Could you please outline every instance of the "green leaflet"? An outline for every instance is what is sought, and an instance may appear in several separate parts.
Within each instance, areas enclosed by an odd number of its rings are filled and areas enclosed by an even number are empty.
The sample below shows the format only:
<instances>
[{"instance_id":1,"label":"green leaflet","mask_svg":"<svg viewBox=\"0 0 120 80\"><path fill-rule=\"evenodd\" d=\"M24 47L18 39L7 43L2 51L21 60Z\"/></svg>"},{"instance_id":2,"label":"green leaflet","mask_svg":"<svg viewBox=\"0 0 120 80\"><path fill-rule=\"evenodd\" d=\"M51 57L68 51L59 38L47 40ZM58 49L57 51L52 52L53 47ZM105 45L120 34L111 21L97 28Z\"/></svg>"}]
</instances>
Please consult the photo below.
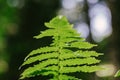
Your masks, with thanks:
<instances>
[{"instance_id":1,"label":"green leaflet","mask_svg":"<svg viewBox=\"0 0 120 80\"><path fill-rule=\"evenodd\" d=\"M81 80L75 77L66 75L69 73L80 72L93 72L103 69L95 64L97 64L101 61L97 59L98 56L103 55L103 54L95 52L96 51L90 51L88 50L92 48L97 45L93 44L87 42L86 43L84 39L79 36L81 35L77 33L76 30L74 30L71 24L70 25L65 16L58 16L54 18L49 22L44 24L50 29L40 32L42 33L37 36L34 37L37 39L39 39L44 37L51 36L53 40L50 46L43 47L32 51L25 59L21 67L23 67L27 65L32 65L32 66L25 69L21 75L21 78L19 79L23 79L27 77L33 77L41 75L45 76L52 75L53 77L53 78L49 80Z\"/></svg>"},{"instance_id":2,"label":"green leaflet","mask_svg":"<svg viewBox=\"0 0 120 80\"><path fill-rule=\"evenodd\" d=\"M88 65L98 63L101 61L94 58L84 58L82 59L76 58L74 59L69 59L61 61L60 60L60 65L65 66L80 65L87 64Z\"/></svg>"},{"instance_id":3,"label":"green leaflet","mask_svg":"<svg viewBox=\"0 0 120 80\"><path fill-rule=\"evenodd\" d=\"M62 75L61 75L58 77L62 80L77 80L79 79L72 76ZM80 78L79 80L81 80Z\"/></svg>"},{"instance_id":4,"label":"green leaflet","mask_svg":"<svg viewBox=\"0 0 120 80\"><path fill-rule=\"evenodd\" d=\"M56 47L42 47L44 48L37 49L32 51L25 59L25 61L28 57L38 54L40 54L53 51L57 51L59 49Z\"/></svg>"},{"instance_id":5,"label":"green leaflet","mask_svg":"<svg viewBox=\"0 0 120 80\"><path fill-rule=\"evenodd\" d=\"M102 69L104 69L98 66L78 66L76 67L62 67L62 69L60 69L60 73L67 73L80 72L90 72L88 73L93 72L94 72Z\"/></svg>"},{"instance_id":6,"label":"green leaflet","mask_svg":"<svg viewBox=\"0 0 120 80\"><path fill-rule=\"evenodd\" d=\"M31 57L25 61L22 65L23 66L27 64L30 64L34 62L39 61L46 59L53 58L57 58L58 56L58 54L56 53L46 53L48 54L43 54L33 57Z\"/></svg>"},{"instance_id":7,"label":"green leaflet","mask_svg":"<svg viewBox=\"0 0 120 80\"><path fill-rule=\"evenodd\" d=\"M71 42L80 41L84 41L84 39L79 37L66 37L68 38L63 38L62 37L61 42L66 43L67 41L67 43Z\"/></svg>"},{"instance_id":8,"label":"green leaflet","mask_svg":"<svg viewBox=\"0 0 120 80\"><path fill-rule=\"evenodd\" d=\"M80 50L73 52L69 50L65 49L62 50L62 55L60 55L61 60L62 59L73 58L82 58L93 57L97 57L104 54L101 53L98 53L94 51L84 51Z\"/></svg>"},{"instance_id":9,"label":"green leaflet","mask_svg":"<svg viewBox=\"0 0 120 80\"><path fill-rule=\"evenodd\" d=\"M57 31L53 29L48 29L50 30L45 30L44 32L42 31L40 35L33 37L37 39L48 36L53 36L57 35Z\"/></svg>"},{"instance_id":10,"label":"green leaflet","mask_svg":"<svg viewBox=\"0 0 120 80\"><path fill-rule=\"evenodd\" d=\"M48 23L45 23L46 27L51 28L60 28L58 27L64 28L68 27L70 25L67 20L66 17L60 16L58 16L54 18ZM61 20L61 21L60 22L60 20Z\"/></svg>"},{"instance_id":11,"label":"green leaflet","mask_svg":"<svg viewBox=\"0 0 120 80\"><path fill-rule=\"evenodd\" d=\"M53 65L58 63L58 60L54 59L49 59L47 60L42 62L36 65L35 65L32 67L27 68L21 75L22 75L21 79L25 78L26 77L32 77L34 75L30 75L37 71L42 71L42 68L43 70L46 66L50 65L54 64Z\"/></svg>"},{"instance_id":12,"label":"green leaflet","mask_svg":"<svg viewBox=\"0 0 120 80\"><path fill-rule=\"evenodd\" d=\"M89 42L73 42L75 43L71 43L70 47L74 47L82 49L89 49L95 46L96 46L96 45L88 43ZM82 45L79 45L80 44Z\"/></svg>"},{"instance_id":13,"label":"green leaflet","mask_svg":"<svg viewBox=\"0 0 120 80\"><path fill-rule=\"evenodd\" d=\"M118 70L116 74L115 73L114 77L120 77L120 70Z\"/></svg>"}]
</instances>

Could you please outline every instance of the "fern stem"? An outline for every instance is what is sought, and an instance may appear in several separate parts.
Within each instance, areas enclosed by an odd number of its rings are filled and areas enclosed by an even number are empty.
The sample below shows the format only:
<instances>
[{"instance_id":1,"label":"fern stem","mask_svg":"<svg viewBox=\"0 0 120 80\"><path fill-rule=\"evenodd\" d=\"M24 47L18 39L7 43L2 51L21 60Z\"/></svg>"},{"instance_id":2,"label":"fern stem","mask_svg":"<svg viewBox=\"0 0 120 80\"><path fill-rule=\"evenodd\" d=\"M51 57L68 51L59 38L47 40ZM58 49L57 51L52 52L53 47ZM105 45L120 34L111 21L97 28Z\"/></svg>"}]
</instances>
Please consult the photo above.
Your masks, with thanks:
<instances>
[{"instance_id":1,"label":"fern stem","mask_svg":"<svg viewBox=\"0 0 120 80\"><path fill-rule=\"evenodd\" d=\"M58 74L57 79L60 80L61 80L60 78L61 72L60 74L60 70L62 66L60 64L61 58L60 60L61 51L63 47L61 45L61 40L59 39L61 39L59 35L59 31L58 30L58 34L57 38L58 44L56 44L56 47L58 47L58 55L59 53L58 58Z\"/></svg>"},{"instance_id":2,"label":"fern stem","mask_svg":"<svg viewBox=\"0 0 120 80\"><path fill-rule=\"evenodd\" d=\"M58 72L58 80L60 80L60 77L59 76L61 75L60 70L62 66L60 64L61 58L60 60L61 51L62 47L59 47L59 51L58 54L59 52L58 61L58 67L59 65Z\"/></svg>"}]
</instances>

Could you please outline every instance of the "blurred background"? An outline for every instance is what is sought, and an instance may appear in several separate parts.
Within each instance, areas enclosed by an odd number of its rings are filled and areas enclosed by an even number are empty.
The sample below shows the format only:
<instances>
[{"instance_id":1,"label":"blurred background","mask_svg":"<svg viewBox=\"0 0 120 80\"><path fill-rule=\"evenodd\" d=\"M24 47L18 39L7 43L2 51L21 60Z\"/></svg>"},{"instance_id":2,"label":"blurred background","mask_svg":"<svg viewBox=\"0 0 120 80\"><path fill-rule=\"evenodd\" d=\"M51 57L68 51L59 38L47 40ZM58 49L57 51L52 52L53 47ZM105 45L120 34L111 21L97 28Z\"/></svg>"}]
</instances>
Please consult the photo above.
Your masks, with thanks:
<instances>
[{"instance_id":1,"label":"blurred background","mask_svg":"<svg viewBox=\"0 0 120 80\"><path fill-rule=\"evenodd\" d=\"M96 72L91 74L86 73L76 74L78 76L84 80L120 80L120 78L115 78L113 77L115 73L118 69L120 69L120 20L120 0L0 0L0 80L18 80L19 76L22 71L23 70L19 70L19 66L22 64L25 57L30 52L34 49L36 49L40 47L48 45L51 41L51 39L49 38L44 38L40 40L37 40L32 37L36 35L47 28L44 26L44 22L48 22L51 19L57 15L65 15L68 19L70 23L74 24L74 28L76 29L79 34L80 32L82 37L83 37L89 42L98 44L98 47L94 49L98 52L103 53L105 54L99 58L103 61L99 64L104 68L106 68L105 70ZM39 77L35 77L37 78L33 78L25 79L26 80L44 80L46 79Z\"/></svg>"}]
</instances>

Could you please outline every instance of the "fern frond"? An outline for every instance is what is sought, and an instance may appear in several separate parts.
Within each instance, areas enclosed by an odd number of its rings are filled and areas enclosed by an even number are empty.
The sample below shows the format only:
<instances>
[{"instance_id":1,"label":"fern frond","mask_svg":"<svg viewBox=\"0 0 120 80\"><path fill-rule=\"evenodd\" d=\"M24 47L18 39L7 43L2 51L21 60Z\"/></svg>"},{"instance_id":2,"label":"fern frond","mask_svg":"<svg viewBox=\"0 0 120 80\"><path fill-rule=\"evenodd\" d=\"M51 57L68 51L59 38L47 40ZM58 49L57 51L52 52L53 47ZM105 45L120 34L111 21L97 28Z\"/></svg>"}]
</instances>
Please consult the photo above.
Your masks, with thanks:
<instances>
[{"instance_id":1,"label":"fern frond","mask_svg":"<svg viewBox=\"0 0 120 80\"><path fill-rule=\"evenodd\" d=\"M26 57L24 62L21 67L25 66L26 65L31 65L33 66L29 67L26 69L24 71L21 75L21 78L19 79L23 79L27 77L32 77L40 75L46 76L51 75L53 76L53 78L49 80L79 80L78 78L71 76L69 76L65 73L79 72L94 72L98 70L101 70L102 68L98 66L95 65L101 61L97 59L98 56L103 55L103 54L95 52L96 51L91 51L87 50L90 49L97 45L93 44L87 42L86 43L84 39L80 37L80 33L79 35L76 30L73 29L73 25L69 24L69 23L65 17L63 16L58 16L54 18L48 23L45 23L46 27L50 28L48 30L42 31L40 35L34 37L37 39L49 36L51 36L53 40L50 46L45 47L34 50Z\"/></svg>"},{"instance_id":2,"label":"fern frond","mask_svg":"<svg viewBox=\"0 0 120 80\"><path fill-rule=\"evenodd\" d=\"M41 75L46 76L50 75L57 76L57 73L59 72L55 71L47 70L46 72L42 72L42 71L37 74Z\"/></svg>"},{"instance_id":3,"label":"fern frond","mask_svg":"<svg viewBox=\"0 0 120 80\"><path fill-rule=\"evenodd\" d=\"M33 57L28 58L22 65L22 66L33 63L33 62L45 60L45 59L56 58L58 57L58 54L56 53L47 53L43 54Z\"/></svg>"},{"instance_id":4,"label":"fern frond","mask_svg":"<svg viewBox=\"0 0 120 80\"><path fill-rule=\"evenodd\" d=\"M54 18L48 23L45 23L45 26L49 28L60 28L58 27L64 28L69 25L71 25L67 22L69 21L65 18L67 17L60 16L58 16ZM61 21L60 22L60 20L61 20Z\"/></svg>"},{"instance_id":5,"label":"fern frond","mask_svg":"<svg viewBox=\"0 0 120 80\"><path fill-rule=\"evenodd\" d=\"M65 52L65 50L63 50L62 53L62 55L60 55L60 59L74 58L80 58L93 57L97 57L104 54L101 53L98 53L94 51L85 51L79 50L75 52L74 52L67 50L69 52Z\"/></svg>"},{"instance_id":6,"label":"fern frond","mask_svg":"<svg viewBox=\"0 0 120 80\"><path fill-rule=\"evenodd\" d=\"M42 54L47 52L58 51L58 47L54 47L50 46L52 47L45 47L38 49L34 50L26 57L24 61L29 57L37 54Z\"/></svg>"},{"instance_id":7,"label":"fern frond","mask_svg":"<svg viewBox=\"0 0 120 80\"><path fill-rule=\"evenodd\" d=\"M104 54L100 53L98 53L94 51L85 51L79 50L74 53L75 54L80 57L97 57Z\"/></svg>"},{"instance_id":8,"label":"fern frond","mask_svg":"<svg viewBox=\"0 0 120 80\"><path fill-rule=\"evenodd\" d=\"M43 32L41 32L41 34L37 36L35 36L33 37L37 39L49 36L55 36L55 34L57 31L53 29L48 29L50 30L46 30Z\"/></svg>"},{"instance_id":9,"label":"fern frond","mask_svg":"<svg viewBox=\"0 0 120 80\"><path fill-rule=\"evenodd\" d=\"M68 66L79 65L87 64L87 65L99 63L101 61L94 58L82 58L84 59L74 58L76 59L71 59L60 61L60 65L64 66Z\"/></svg>"},{"instance_id":10,"label":"fern frond","mask_svg":"<svg viewBox=\"0 0 120 80\"><path fill-rule=\"evenodd\" d=\"M84 41L84 39L79 37L66 37L68 38L63 38L62 37L61 42L66 43L75 42L80 41Z\"/></svg>"},{"instance_id":11,"label":"fern frond","mask_svg":"<svg viewBox=\"0 0 120 80\"><path fill-rule=\"evenodd\" d=\"M69 28L65 29L65 28L62 28L62 29L61 28L60 29L58 28L58 32L57 33L58 33L58 36L61 36L61 37L73 37L74 36L74 37L79 37L81 35L77 33L76 31L69 27ZM70 29L69 28L70 28ZM62 32L61 32L62 31ZM62 35L62 36L61 36Z\"/></svg>"},{"instance_id":12,"label":"fern frond","mask_svg":"<svg viewBox=\"0 0 120 80\"><path fill-rule=\"evenodd\" d=\"M102 69L104 69L98 66L88 66L84 65L86 66L82 66L72 67L62 67L62 69L60 69L60 73L67 73L80 72L88 72L89 73L97 71Z\"/></svg>"},{"instance_id":13,"label":"fern frond","mask_svg":"<svg viewBox=\"0 0 120 80\"><path fill-rule=\"evenodd\" d=\"M87 43L89 42L74 42L72 43L71 43L70 47L74 47L82 49L89 49L95 46L96 46L98 45ZM80 46L80 44L81 44L81 45Z\"/></svg>"},{"instance_id":14,"label":"fern frond","mask_svg":"<svg viewBox=\"0 0 120 80\"><path fill-rule=\"evenodd\" d=\"M49 59L47 60L42 62L36 65L35 65L32 67L27 68L21 75L23 76L21 77L22 79L26 77L32 77L34 75L30 75L37 71L43 71L41 70L45 67L53 64L54 66L54 64L58 64L58 60L56 59Z\"/></svg>"},{"instance_id":15,"label":"fern frond","mask_svg":"<svg viewBox=\"0 0 120 80\"><path fill-rule=\"evenodd\" d=\"M77 78L76 78L72 76L65 75L61 75L60 74L59 79L64 80L82 80Z\"/></svg>"}]
</instances>

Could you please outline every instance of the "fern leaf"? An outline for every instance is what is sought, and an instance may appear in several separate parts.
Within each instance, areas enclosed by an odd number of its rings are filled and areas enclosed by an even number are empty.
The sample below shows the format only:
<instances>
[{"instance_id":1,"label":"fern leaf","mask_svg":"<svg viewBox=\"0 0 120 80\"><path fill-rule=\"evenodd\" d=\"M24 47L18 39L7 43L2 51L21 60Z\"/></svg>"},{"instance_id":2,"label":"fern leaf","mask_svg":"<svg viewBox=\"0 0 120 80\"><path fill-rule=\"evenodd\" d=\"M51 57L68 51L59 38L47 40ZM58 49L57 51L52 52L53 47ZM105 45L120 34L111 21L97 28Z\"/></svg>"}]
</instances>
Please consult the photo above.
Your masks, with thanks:
<instances>
[{"instance_id":1,"label":"fern leaf","mask_svg":"<svg viewBox=\"0 0 120 80\"><path fill-rule=\"evenodd\" d=\"M51 30L47 30L43 32L41 32L41 34L37 36L35 36L33 37L37 39L49 36L54 36L57 31L53 29L49 29Z\"/></svg>"},{"instance_id":2,"label":"fern leaf","mask_svg":"<svg viewBox=\"0 0 120 80\"><path fill-rule=\"evenodd\" d=\"M75 52L71 51L72 50L62 49L64 50L60 52L63 52L61 54L63 55L60 55L60 59L64 60L62 59L73 58L80 58L93 57L97 57L104 54L100 53L98 53L94 51L85 51L79 50Z\"/></svg>"},{"instance_id":3,"label":"fern leaf","mask_svg":"<svg viewBox=\"0 0 120 80\"><path fill-rule=\"evenodd\" d=\"M78 66L76 67L62 67L62 69L60 69L60 73L67 73L80 72L89 72L89 73L97 71L102 69L104 69L98 66Z\"/></svg>"},{"instance_id":4,"label":"fern leaf","mask_svg":"<svg viewBox=\"0 0 120 80\"><path fill-rule=\"evenodd\" d=\"M47 75L51 75L49 74L56 76L57 76L59 68L58 67L58 66L53 65L51 66L50 66L43 68L41 72L43 73L41 74L46 76ZM39 74L39 73L38 72L38 74Z\"/></svg>"},{"instance_id":5,"label":"fern leaf","mask_svg":"<svg viewBox=\"0 0 120 80\"><path fill-rule=\"evenodd\" d=\"M74 42L72 43L71 43L70 47L74 47L82 49L89 49L95 46L96 46L98 45L87 43L89 42Z\"/></svg>"},{"instance_id":6,"label":"fern leaf","mask_svg":"<svg viewBox=\"0 0 120 80\"><path fill-rule=\"evenodd\" d=\"M61 42L66 43L74 42L79 41L84 41L84 39L79 37L66 37L68 38L63 38L62 37Z\"/></svg>"},{"instance_id":7,"label":"fern leaf","mask_svg":"<svg viewBox=\"0 0 120 80\"><path fill-rule=\"evenodd\" d=\"M74 30L71 28L69 29L68 27L67 31L64 27L63 29L58 29L59 31L58 32L60 37L62 34L62 37L74 37L72 36L76 37L79 37L81 35L79 34ZM71 31L68 31L69 30ZM61 31L62 31L62 32L61 33Z\"/></svg>"},{"instance_id":8,"label":"fern leaf","mask_svg":"<svg viewBox=\"0 0 120 80\"><path fill-rule=\"evenodd\" d=\"M87 65L99 63L101 61L94 58L84 58L82 59L76 58L74 59L70 59L61 61L60 64L60 65L65 66L80 65L87 64Z\"/></svg>"},{"instance_id":9,"label":"fern leaf","mask_svg":"<svg viewBox=\"0 0 120 80\"><path fill-rule=\"evenodd\" d=\"M62 27L63 28L69 25L70 25L65 17L61 16L58 16L54 18L48 23L45 23L46 27L51 28L57 28ZM61 20L61 21L60 22L60 20Z\"/></svg>"},{"instance_id":10,"label":"fern leaf","mask_svg":"<svg viewBox=\"0 0 120 80\"><path fill-rule=\"evenodd\" d=\"M42 54L37 56L28 58L22 65L22 66L33 63L33 62L40 61L51 58L57 58L58 56L58 54L56 53L45 53L47 54Z\"/></svg>"},{"instance_id":11,"label":"fern leaf","mask_svg":"<svg viewBox=\"0 0 120 80\"><path fill-rule=\"evenodd\" d=\"M59 79L60 80L83 80L81 79L75 78L75 77L62 74L59 76ZM52 80L57 80L58 78L54 77L53 79L49 79Z\"/></svg>"},{"instance_id":12,"label":"fern leaf","mask_svg":"<svg viewBox=\"0 0 120 80\"><path fill-rule=\"evenodd\" d=\"M60 75L59 78L61 80L82 80L77 78L76 78L72 76L62 75Z\"/></svg>"},{"instance_id":13,"label":"fern leaf","mask_svg":"<svg viewBox=\"0 0 120 80\"><path fill-rule=\"evenodd\" d=\"M49 66L42 69L45 70L57 71L59 70L58 66L52 65L54 66Z\"/></svg>"},{"instance_id":14,"label":"fern leaf","mask_svg":"<svg viewBox=\"0 0 120 80\"><path fill-rule=\"evenodd\" d=\"M37 74L46 76L50 75L57 76L57 73L59 72L48 70L45 72L41 72L40 74L40 72ZM55 80L55 79L54 78L54 80Z\"/></svg>"},{"instance_id":15,"label":"fern leaf","mask_svg":"<svg viewBox=\"0 0 120 80\"><path fill-rule=\"evenodd\" d=\"M44 48L37 49L32 51L25 59L25 61L28 57L38 54L40 54L48 52L57 51L58 49L58 47L42 47Z\"/></svg>"},{"instance_id":16,"label":"fern leaf","mask_svg":"<svg viewBox=\"0 0 120 80\"><path fill-rule=\"evenodd\" d=\"M100 53L98 53L94 51L85 51L79 50L74 53L75 54L80 57L97 57L104 54Z\"/></svg>"},{"instance_id":17,"label":"fern leaf","mask_svg":"<svg viewBox=\"0 0 120 80\"><path fill-rule=\"evenodd\" d=\"M22 76L21 79L25 78L26 77L32 77L34 75L30 75L33 73L37 71L41 71L42 69L43 68L49 65L53 64L57 64L58 62L58 60L54 59L49 59L47 60L42 62L36 65L35 65L32 67L27 68L21 75Z\"/></svg>"},{"instance_id":18,"label":"fern leaf","mask_svg":"<svg viewBox=\"0 0 120 80\"><path fill-rule=\"evenodd\" d=\"M24 71L21 75L21 78L19 79L23 79L27 77L32 77L41 75L46 76L50 75L54 76L49 80L79 80L78 78L71 76L66 75L69 73L78 72L94 72L98 70L101 70L102 68L98 66L95 65L101 61L97 59L98 56L103 55L103 54L95 52L96 51L90 51L88 50L92 48L97 45L94 45L84 41L84 39L80 37L80 33L79 35L76 30L73 29L73 25L69 24L69 23L66 18L67 17L62 16L58 16L54 18L49 22L44 24L50 29L48 29L44 31L42 31L40 35L34 37L37 39L45 37L50 36L52 37L53 41L50 45L50 46L45 47L34 50L26 57L24 62L21 67L25 66L26 65L31 65L33 66L29 67L26 69ZM36 62L38 63L35 63Z\"/></svg>"}]
</instances>

